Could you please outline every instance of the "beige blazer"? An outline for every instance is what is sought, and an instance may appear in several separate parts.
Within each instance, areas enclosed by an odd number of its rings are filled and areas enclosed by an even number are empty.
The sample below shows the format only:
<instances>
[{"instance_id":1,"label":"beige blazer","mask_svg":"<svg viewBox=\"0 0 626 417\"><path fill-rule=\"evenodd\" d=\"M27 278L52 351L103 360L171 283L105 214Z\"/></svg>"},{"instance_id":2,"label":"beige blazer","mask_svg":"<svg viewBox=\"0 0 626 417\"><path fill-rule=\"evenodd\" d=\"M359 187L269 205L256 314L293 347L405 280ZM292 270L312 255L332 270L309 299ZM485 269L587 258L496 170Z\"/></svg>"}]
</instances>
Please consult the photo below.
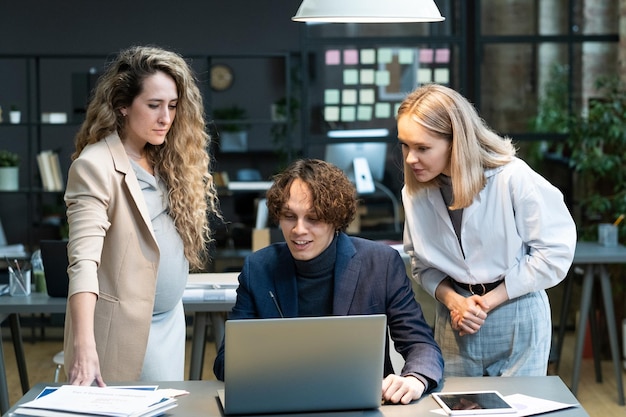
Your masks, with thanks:
<instances>
[{"instance_id":1,"label":"beige blazer","mask_svg":"<svg viewBox=\"0 0 626 417\"><path fill-rule=\"evenodd\" d=\"M159 249L153 232L149 215L139 184L118 134L113 134L98 142L87 146L72 164L69 170L65 198L69 228L68 254L69 258L69 289L68 298L79 292L92 292L98 295L94 321L95 337L102 375L105 382L139 380L146 349L152 316L159 260ZM64 346L66 364L70 364L74 358L71 316L68 309L66 316Z\"/></svg>"}]
</instances>

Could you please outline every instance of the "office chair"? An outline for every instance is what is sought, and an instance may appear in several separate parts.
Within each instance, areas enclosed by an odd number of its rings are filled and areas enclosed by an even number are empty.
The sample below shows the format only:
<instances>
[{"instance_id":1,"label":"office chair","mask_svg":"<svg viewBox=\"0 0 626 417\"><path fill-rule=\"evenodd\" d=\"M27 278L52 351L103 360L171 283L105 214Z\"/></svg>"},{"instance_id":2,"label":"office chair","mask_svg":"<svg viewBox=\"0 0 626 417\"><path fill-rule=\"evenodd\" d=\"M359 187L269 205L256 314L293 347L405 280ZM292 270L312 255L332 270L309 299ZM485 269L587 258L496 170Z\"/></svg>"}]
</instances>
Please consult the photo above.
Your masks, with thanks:
<instances>
[{"instance_id":1,"label":"office chair","mask_svg":"<svg viewBox=\"0 0 626 417\"><path fill-rule=\"evenodd\" d=\"M56 354L55 354L53 358L53 362L56 364L56 368L54 372L54 383L59 382L59 379L60 371L64 365L64 351L61 351Z\"/></svg>"}]
</instances>

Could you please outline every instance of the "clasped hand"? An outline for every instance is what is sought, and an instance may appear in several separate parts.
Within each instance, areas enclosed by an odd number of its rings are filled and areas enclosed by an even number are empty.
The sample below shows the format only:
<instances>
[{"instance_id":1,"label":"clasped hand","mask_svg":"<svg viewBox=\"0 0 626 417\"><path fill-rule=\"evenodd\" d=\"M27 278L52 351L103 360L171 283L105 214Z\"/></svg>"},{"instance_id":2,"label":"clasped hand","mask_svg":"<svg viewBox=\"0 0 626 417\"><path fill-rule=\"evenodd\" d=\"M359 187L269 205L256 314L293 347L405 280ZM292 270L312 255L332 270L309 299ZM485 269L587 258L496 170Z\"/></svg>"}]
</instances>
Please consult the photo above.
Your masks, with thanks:
<instances>
[{"instance_id":1,"label":"clasped hand","mask_svg":"<svg viewBox=\"0 0 626 417\"><path fill-rule=\"evenodd\" d=\"M479 331L486 319L490 307L481 296L473 295L467 298L459 295L454 307L450 311L450 315L452 327L454 330L458 331L460 336L463 336L467 334L474 334Z\"/></svg>"}]
</instances>

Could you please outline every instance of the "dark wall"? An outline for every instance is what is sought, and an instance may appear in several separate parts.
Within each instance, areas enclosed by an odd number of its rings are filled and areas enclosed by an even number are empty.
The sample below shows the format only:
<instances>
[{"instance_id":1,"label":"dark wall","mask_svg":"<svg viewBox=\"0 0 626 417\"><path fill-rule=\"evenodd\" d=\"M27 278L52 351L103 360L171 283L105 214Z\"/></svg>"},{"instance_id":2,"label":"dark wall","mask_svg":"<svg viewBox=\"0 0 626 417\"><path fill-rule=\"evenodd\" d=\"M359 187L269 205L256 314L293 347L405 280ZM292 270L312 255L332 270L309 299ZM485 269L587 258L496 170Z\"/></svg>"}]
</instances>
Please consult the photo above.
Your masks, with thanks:
<instances>
[{"instance_id":1,"label":"dark wall","mask_svg":"<svg viewBox=\"0 0 626 417\"><path fill-rule=\"evenodd\" d=\"M105 58L133 44L155 44L178 52L185 56L230 55L297 53L299 49L301 25L290 20L300 4L300 0L181 0L177 2L160 0L21 0L12 2L0 1L0 106L8 111L10 104L18 104L27 114L22 116L30 121L39 119L38 112L61 111L72 117L72 74L78 71L86 73L92 67L101 69ZM251 118L269 118L271 103L284 95L284 70L273 61L261 62L257 64L233 63L237 81L229 91L212 93L212 104L216 106L245 105ZM77 123L61 126L42 126L40 133L32 134L39 128L34 125L9 126L3 122L0 131L0 146L19 153L24 160L20 168L20 183L22 188L38 175L32 161L27 161L29 144L34 147L37 140L41 149L53 149L59 152L64 173L69 165ZM33 210L41 211L43 207L62 205L62 194L29 195L25 193L0 193L0 216L10 243L35 241L55 236L40 235L29 236L27 231L41 228L33 226ZM267 134L256 134L252 131L250 149L266 151L263 157L255 156L253 164L247 154L217 154L216 169L230 171L229 175L234 178L234 171L244 166L258 168L266 177L277 164L272 158L271 137ZM24 60L1 59L3 55L86 55L98 56L89 60L46 59L40 67L41 87L39 94L28 88L27 65ZM206 82L208 78L207 64L194 58L194 68L199 71L199 79ZM237 221L229 212L229 220Z\"/></svg>"},{"instance_id":2,"label":"dark wall","mask_svg":"<svg viewBox=\"0 0 626 417\"><path fill-rule=\"evenodd\" d=\"M133 44L153 43L174 49L184 54L199 54L291 51L299 48L299 24L290 20L300 4L300 0L181 0L177 2L160 0L65 0L59 1L43 0L0 1L0 54L13 53L45 54L50 53L80 53L107 54Z\"/></svg>"}]
</instances>

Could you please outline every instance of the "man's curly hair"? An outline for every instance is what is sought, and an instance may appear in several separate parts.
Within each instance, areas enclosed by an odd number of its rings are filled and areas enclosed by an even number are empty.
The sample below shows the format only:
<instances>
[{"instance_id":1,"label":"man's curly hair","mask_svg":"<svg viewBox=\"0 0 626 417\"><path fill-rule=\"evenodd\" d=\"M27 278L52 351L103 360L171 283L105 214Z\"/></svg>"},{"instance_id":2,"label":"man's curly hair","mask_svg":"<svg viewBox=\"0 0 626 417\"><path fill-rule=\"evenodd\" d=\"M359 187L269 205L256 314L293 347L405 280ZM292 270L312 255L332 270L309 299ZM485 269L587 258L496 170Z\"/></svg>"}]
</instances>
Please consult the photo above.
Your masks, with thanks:
<instances>
[{"instance_id":1,"label":"man's curly hair","mask_svg":"<svg viewBox=\"0 0 626 417\"><path fill-rule=\"evenodd\" d=\"M336 231L345 231L356 215L357 201L357 196L355 187L342 170L327 162L316 159L301 159L294 162L282 172L274 176L274 181L266 196L269 216L276 224L280 220L283 209L290 196L290 187L294 180L299 179L308 185L312 197L315 213L319 220L333 226Z\"/></svg>"}]
</instances>

